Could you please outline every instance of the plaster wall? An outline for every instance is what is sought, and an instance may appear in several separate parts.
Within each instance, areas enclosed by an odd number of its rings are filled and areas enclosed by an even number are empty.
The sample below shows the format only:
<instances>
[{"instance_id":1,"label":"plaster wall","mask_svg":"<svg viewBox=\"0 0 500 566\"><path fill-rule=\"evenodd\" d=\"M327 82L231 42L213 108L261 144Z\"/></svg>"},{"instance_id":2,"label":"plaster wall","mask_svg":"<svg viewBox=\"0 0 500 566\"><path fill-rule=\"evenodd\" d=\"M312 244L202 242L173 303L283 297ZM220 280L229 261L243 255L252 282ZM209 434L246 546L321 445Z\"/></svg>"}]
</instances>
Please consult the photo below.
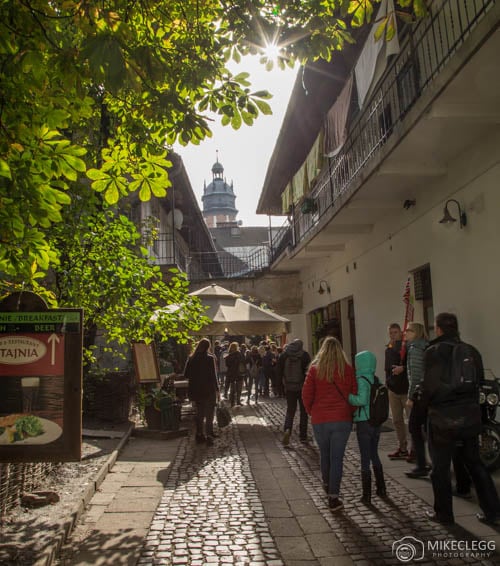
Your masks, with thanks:
<instances>
[{"instance_id":1,"label":"plaster wall","mask_svg":"<svg viewBox=\"0 0 500 566\"><path fill-rule=\"evenodd\" d=\"M295 339L299 339L303 341L304 349L310 352L311 351L310 328L308 328L308 318L306 314L283 314L283 316L291 321L291 332L287 336L287 343L289 343Z\"/></svg>"},{"instance_id":2,"label":"plaster wall","mask_svg":"<svg viewBox=\"0 0 500 566\"><path fill-rule=\"evenodd\" d=\"M308 313L331 302L353 296L356 327L357 350L370 349L378 356L377 372L382 375L384 345L387 339L387 325L391 322L403 322L404 306L402 299L406 279L409 273L428 264L431 271L434 312L449 311L457 314L463 339L476 345L482 353L485 367L500 376L500 350L497 344L497 322L500 316L500 223L497 218L500 207L500 192L497 187L500 176L500 133L495 133L446 164L447 173L436 181L424 185L407 197L416 199L416 206L408 210L394 210L378 221L371 234L353 239L348 243L344 252L333 253L330 257L312 261L308 268L301 270L304 307L303 312ZM468 225L461 230L457 222L450 225L439 224L445 201L450 198L456 198L468 214ZM331 295L319 295L317 291L320 279L325 279L331 287ZM422 321L422 309L417 300L415 321ZM455 205L451 204L449 210L453 216L458 217Z\"/></svg>"}]
</instances>

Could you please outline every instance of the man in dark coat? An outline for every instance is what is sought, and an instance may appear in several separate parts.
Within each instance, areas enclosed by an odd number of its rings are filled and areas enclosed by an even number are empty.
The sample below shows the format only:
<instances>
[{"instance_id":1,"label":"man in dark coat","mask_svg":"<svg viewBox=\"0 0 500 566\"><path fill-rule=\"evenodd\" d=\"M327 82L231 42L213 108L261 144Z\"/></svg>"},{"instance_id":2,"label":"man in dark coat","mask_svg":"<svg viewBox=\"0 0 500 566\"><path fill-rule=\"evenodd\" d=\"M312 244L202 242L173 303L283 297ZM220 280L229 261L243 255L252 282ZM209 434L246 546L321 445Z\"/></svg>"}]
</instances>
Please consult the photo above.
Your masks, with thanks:
<instances>
[{"instance_id":1,"label":"man in dark coat","mask_svg":"<svg viewBox=\"0 0 500 566\"><path fill-rule=\"evenodd\" d=\"M283 446L288 446L293 426L293 422L298 403L300 413L299 430L300 440L307 443L307 435L308 417L302 399L302 388L311 358L308 352L303 349L303 341L296 339L289 344L280 356L278 360L277 367L278 374L283 383L287 402L287 409L284 426Z\"/></svg>"},{"instance_id":2,"label":"man in dark coat","mask_svg":"<svg viewBox=\"0 0 500 566\"><path fill-rule=\"evenodd\" d=\"M201 443L205 442L209 445L213 445L214 434L213 425L215 410L219 389L216 374L216 361L214 356L209 352L210 342L207 338L203 338L199 342L194 352L187 361L184 372L184 376L188 381L188 395L190 400L195 404L196 414L196 442Z\"/></svg>"},{"instance_id":3,"label":"man in dark coat","mask_svg":"<svg viewBox=\"0 0 500 566\"><path fill-rule=\"evenodd\" d=\"M392 459L404 459L408 458L407 441L407 433L404 415L408 413L407 405L408 381L405 364L401 354L402 344L402 333L400 325L396 323L389 324L388 332L390 340L385 351L385 366L386 384L389 391L389 400L393 424L398 438L398 448L387 456Z\"/></svg>"},{"instance_id":4,"label":"man in dark coat","mask_svg":"<svg viewBox=\"0 0 500 566\"><path fill-rule=\"evenodd\" d=\"M478 386L484 372L480 353L474 348L469 346L475 369L476 387L453 387L452 366L452 356L455 345L460 343L457 317L451 313L441 313L436 316L435 327L437 338L431 342L425 353L425 370L422 388L422 400L428 409L428 418L429 448L432 464L431 478L434 495L434 512L427 512L428 518L436 522L450 524L454 523L450 467L452 458L459 444L464 466L472 478L483 514L477 514L479 520L488 524L495 524L500 516L500 503L495 486L479 455L479 436L481 428L481 416L479 403Z\"/></svg>"}]
</instances>

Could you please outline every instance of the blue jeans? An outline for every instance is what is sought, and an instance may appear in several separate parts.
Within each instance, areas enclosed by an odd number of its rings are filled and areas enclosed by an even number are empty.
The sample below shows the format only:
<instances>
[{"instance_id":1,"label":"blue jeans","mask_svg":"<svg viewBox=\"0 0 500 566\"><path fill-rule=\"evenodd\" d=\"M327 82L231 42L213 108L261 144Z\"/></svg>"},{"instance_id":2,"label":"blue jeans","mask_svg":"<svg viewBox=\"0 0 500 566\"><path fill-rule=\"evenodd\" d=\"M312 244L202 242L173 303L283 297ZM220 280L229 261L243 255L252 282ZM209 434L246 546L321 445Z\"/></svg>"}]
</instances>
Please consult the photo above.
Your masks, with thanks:
<instances>
[{"instance_id":1,"label":"blue jeans","mask_svg":"<svg viewBox=\"0 0 500 566\"><path fill-rule=\"evenodd\" d=\"M328 495L331 497L338 497L340 493L340 486L342 478L343 468L343 460L346 446L352 427L352 423L350 422L328 422L313 425L313 430L320 453L320 466L323 483L328 486Z\"/></svg>"},{"instance_id":2,"label":"blue jeans","mask_svg":"<svg viewBox=\"0 0 500 566\"><path fill-rule=\"evenodd\" d=\"M357 437L361 460L361 470L364 472L370 472L370 463L372 463L373 467L381 467L381 462L378 455L378 447L380 435L380 427L374 427L370 425L368 421L356 422L356 431Z\"/></svg>"}]
</instances>

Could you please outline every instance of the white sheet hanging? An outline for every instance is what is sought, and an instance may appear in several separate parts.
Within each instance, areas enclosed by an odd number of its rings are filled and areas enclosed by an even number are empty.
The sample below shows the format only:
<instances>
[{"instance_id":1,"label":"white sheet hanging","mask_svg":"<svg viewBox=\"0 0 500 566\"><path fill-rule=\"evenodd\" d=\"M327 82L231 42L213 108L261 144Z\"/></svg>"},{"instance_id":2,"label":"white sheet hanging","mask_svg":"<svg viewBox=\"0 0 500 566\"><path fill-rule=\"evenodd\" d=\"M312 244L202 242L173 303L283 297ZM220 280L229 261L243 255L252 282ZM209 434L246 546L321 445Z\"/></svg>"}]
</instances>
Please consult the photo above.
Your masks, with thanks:
<instances>
[{"instance_id":1,"label":"white sheet hanging","mask_svg":"<svg viewBox=\"0 0 500 566\"><path fill-rule=\"evenodd\" d=\"M347 133L346 127L351 98L353 82L353 75L351 74L345 84L341 92L333 105L328 112L325 119L325 137L324 152L327 157L334 157L341 149L345 141Z\"/></svg>"},{"instance_id":2,"label":"white sheet hanging","mask_svg":"<svg viewBox=\"0 0 500 566\"><path fill-rule=\"evenodd\" d=\"M400 49L396 24L394 5L394 0L382 0L381 5L364 46L355 67L355 73L359 107L362 108L364 102L371 86L379 80L384 71L387 64L387 57L399 53ZM385 41L384 37L375 41L375 33L382 20L391 15L394 20L395 32L393 38L389 41Z\"/></svg>"}]
</instances>

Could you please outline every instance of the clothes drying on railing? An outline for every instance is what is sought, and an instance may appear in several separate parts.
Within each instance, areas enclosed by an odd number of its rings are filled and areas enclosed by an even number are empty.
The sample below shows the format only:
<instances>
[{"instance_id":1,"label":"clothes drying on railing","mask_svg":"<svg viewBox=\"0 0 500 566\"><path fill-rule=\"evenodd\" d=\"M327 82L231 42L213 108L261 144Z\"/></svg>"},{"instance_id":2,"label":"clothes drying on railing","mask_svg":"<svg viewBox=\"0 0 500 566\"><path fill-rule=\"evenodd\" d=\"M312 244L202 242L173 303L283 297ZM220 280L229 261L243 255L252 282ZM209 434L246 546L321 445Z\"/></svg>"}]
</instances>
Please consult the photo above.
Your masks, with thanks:
<instances>
[{"instance_id":1,"label":"clothes drying on railing","mask_svg":"<svg viewBox=\"0 0 500 566\"><path fill-rule=\"evenodd\" d=\"M355 67L355 73L359 107L362 108L363 104L372 85L376 84L381 77L387 65L387 58L392 55L399 53L400 49L396 24L394 4L393 0L383 0L372 27ZM387 33L390 25L394 26L395 33L389 41L386 41ZM380 26L384 25L384 20L386 27L383 34L378 40L376 34Z\"/></svg>"},{"instance_id":2,"label":"clothes drying on railing","mask_svg":"<svg viewBox=\"0 0 500 566\"><path fill-rule=\"evenodd\" d=\"M341 92L327 114L325 121L325 129L324 152L327 157L334 157L341 149L347 137L347 120L351 101L353 82L353 75L351 74L345 84Z\"/></svg>"}]
</instances>

